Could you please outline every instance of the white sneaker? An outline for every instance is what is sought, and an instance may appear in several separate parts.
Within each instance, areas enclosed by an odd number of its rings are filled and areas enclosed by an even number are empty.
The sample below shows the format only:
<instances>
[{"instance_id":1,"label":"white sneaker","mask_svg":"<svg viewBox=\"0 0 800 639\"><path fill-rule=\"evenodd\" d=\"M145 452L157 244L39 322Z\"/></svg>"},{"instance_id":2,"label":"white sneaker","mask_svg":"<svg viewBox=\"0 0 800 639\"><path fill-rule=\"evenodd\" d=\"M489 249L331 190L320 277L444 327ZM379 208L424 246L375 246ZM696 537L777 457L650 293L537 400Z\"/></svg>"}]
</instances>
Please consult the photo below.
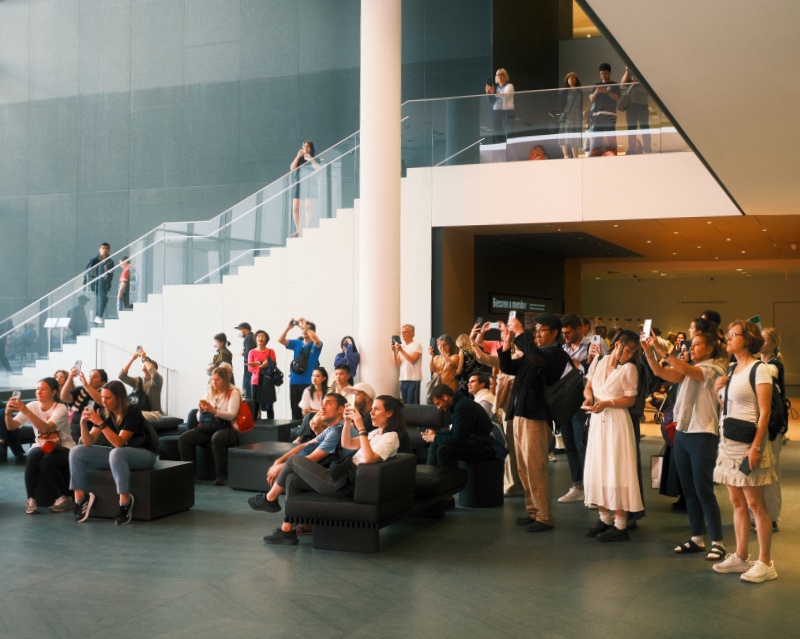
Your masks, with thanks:
<instances>
[{"instance_id":1,"label":"white sneaker","mask_svg":"<svg viewBox=\"0 0 800 639\"><path fill-rule=\"evenodd\" d=\"M103 325L104 323L104 321L102 317L96 316L93 320L94 323L98 325Z\"/></svg>"},{"instance_id":2,"label":"white sneaker","mask_svg":"<svg viewBox=\"0 0 800 639\"><path fill-rule=\"evenodd\" d=\"M746 573L751 568L750 555L744 560L735 553L728 553L724 560L712 566L713 570L719 573Z\"/></svg>"},{"instance_id":3,"label":"white sneaker","mask_svg":"<svg viewBox=\"0 0 800 639\"><path fill-rule=\"evenodd\" d=\"M66 495L58 498L49 508L50 511L55 513L64 512L68 511L73 510L75 505L73 500L71 496Z\"/></svg>"},{"instance_id":4,"label":"white sneaker","mask_svg":"<svg viewBox=\"0 0 800 639\"><path fill-rule=\"evenodd\" d=\"M26 514L38 514L39 512L37 504L35 498L27 498L26 502L25 509Z\"/></svg>"},{"instance_id":5,"label":"white sneaker","mask_svg":"<svg viewBox=\"0 0 800 639\"><path fill-rule=\"evenodd\" d=\"M572 486L566 494L556 500L561 503L584 502L584 491L574 486Z\"/></svg>"},{"instance_id":6,"label":"white sneaker","mask_svg":"<svg viewBox=\"0 0 800 639\"><path fill-rule=\"evenodd\" d=\"M558 459L554 453L551 452L548 454L548 458L550 462L557 462L558 460Z\"/></svg>"},{"instance_id":7,"label":"white sneaker","mask_svg":"<svg viewBox=\"0 0 800 639\"><path fill-rule=\"evenodd\" d=\"M758 560L753 563L749 570L740 575L741 580L753 583L762 583L768 580L775 580L778 576L773 563L769 565Z\"/></svg>"}]
</instances>

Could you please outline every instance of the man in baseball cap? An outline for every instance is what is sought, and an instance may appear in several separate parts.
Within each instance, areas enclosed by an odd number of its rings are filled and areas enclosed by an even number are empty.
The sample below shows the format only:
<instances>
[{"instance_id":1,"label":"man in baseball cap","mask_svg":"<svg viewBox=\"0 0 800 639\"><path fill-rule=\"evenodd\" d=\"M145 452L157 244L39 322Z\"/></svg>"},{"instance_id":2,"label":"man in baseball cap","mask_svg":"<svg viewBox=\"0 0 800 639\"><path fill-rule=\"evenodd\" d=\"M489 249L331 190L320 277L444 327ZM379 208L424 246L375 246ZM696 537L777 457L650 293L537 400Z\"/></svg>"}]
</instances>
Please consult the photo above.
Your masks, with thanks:
<instances>
[{"instance_id":1,"label":"man in baseball cap","mask_svg":"<svg viewBox=\"0 0 800 639\"><path fill-rule=\"evenodd\" d=\"M365 428L368 432L373 429L371 414L373 403L376 396L376 391L370 384L361 382L344 389L345 397L354 394L356 398L355 403L356 408L362 416Z\"/></svg>"}]
</instances>

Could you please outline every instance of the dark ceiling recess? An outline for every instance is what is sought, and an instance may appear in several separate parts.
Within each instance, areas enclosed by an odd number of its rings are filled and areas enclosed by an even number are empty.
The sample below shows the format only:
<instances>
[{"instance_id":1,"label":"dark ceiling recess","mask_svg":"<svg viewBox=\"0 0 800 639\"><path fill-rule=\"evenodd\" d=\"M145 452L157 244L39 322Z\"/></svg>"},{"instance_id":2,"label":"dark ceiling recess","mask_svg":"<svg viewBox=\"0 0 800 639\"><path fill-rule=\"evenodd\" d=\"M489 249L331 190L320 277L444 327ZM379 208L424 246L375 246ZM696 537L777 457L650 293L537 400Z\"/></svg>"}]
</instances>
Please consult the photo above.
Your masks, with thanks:
<instances>
[{"instance_id":1,"label":"dark ceiling recess","mask_svg":"<svg viewBox=\"0 0 800 639\"><path fill-rule=\"evenodd\" d=\"M542 254L565 259L612 258L627 258L642 257L642 255L583 232L565 232L561 233L487 235L476 236L476 242L491 250L501 251L512 248L516 250L522 249L538 255Z\"/></svg>"}]
</instances>

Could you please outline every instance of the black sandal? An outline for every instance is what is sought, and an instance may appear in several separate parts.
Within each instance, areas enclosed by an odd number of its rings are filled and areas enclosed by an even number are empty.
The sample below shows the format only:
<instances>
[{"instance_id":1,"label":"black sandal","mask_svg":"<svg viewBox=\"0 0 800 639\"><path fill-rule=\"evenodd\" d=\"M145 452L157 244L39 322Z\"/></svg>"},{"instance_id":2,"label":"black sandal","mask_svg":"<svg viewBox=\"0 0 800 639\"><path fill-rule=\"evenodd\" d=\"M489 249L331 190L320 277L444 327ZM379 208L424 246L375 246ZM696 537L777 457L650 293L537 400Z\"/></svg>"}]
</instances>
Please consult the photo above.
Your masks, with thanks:
<instances>
[{"instance_id":1,"label":"black sandal","mask_svg":"<svg viewBox=\"0 0 800 639\"><path fill-rule=\"evenodd\" d=\"M681 545L674 548L674 552L677 554L690 554L697 553L705 551L705 547L700 546L691 539Z\"/></svg>"},{"instance_id":2,"label":"black sandal","mask_svg":"<svg viewBox=\"0 0 800 639\"><path fill-rule=\"evenodd\" d=\"M711 561L719 561L725 558L726 554L725 548L720 544L714 543L706 556L706 560Z\"/></svg>"}]
</instances>

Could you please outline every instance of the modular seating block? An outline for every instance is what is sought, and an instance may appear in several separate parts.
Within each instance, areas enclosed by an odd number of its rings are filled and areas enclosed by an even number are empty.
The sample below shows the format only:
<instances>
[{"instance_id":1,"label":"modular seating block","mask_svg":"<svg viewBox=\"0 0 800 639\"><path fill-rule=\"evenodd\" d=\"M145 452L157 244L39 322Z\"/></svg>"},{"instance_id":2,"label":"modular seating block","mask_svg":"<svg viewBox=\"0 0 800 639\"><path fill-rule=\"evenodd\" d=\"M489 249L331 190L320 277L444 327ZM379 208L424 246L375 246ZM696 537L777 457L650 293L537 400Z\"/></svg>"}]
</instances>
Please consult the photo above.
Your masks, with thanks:
<instances>
[{"instance_id":1,"label":"modular seating block","mask_svg":"<svg viewBox=\"0 0 800 639\"><path fill-rule=\"evenodd\" d=\"M266 474L268 469L276 459L292 449L295 445L285 442L266 441L228 448L228 486L234 489L247 490L258 492L268 492L269 487L266 481Z\"/></svg>"},{"instance_id":2,"label":"modular seating block","mask_svg":"<svg viewBox=\"0 0 800 639\"><path fill-rule=\"evenodd\" d=\"M443 518L445 513L444 507L447 499L465 488L468 478L467 471L454 466L417 465L414 486L414 508L410 516L433 519Z\"/></svg>"},{"instance_id":3,"label":"modular seating block","mask_svg":"<svg viewBox=\"0 0 800 639\"><path fill-rule=\"evenodd\" d=\"M155 466L149 469L131 471L130 490L135 499L133 514L134 520L149 521L190 509L194 505L195 483L193 464L189 462L180 462L157 460ZM108 518L115 518L119 508L119 500L115 483L110 469L88 469L86 491L95 493L96 499L91 512L91 517Z\"/></svg>"},{"instance_id":4,"label":"modular seating block","mask_svg":"<svg viewBox=\"0 0 800 639\"><path fill-rule=\"evenodd\" d=\"M213 455L210 444L195 447L195 475L198 480L207 481L213 480L216 476ZM179 435L167 435L159 438L159 459L167 461L180 461L180 457L178 443Z\"/></svg>"},{"instance_id":5,"label":"modular seating block","mask_svg":"<svg viewBox=\"0 0 800 639\"><path fill-rule=\"evenodd\" d=\"M313 525L313 546L319 549L364 552L377 552L379 548L379 530L409 513L413 506L413 490L416 465L414 455L402 453L382 462L362 465L357 468L353 497L340 497L324 496L311 492L304 492L286 499L285 506L286 520L296 524L302 523Z\"/></svg>"},{"instance_id":6,"label":"modular seating block","mask_svg":"<svg viewBox=\"0 0 800 639\"><path fill-rule=\"evenodd\" d=\"M459 467L468 473L466 488L458 495L458 506L474 508L486 508L502 506L504 502L503 488L504 468L504 460L494 459L489 461L479 462L459 462Z\"/></svg>"},{"instance_id":7,"label":"modular seating block","mask_svg":"<svg viewBox=\"0 0 800 639\"><path fill-rule=\"evenodd\" d=\"M302 421L289 419L268 419L257 421L253 429L243 433L239 433L239 445L247 445L266 441L283 442L287 442L291 441L290 433L292 428L300 425Z\"/></svg>"}]
</instances>

